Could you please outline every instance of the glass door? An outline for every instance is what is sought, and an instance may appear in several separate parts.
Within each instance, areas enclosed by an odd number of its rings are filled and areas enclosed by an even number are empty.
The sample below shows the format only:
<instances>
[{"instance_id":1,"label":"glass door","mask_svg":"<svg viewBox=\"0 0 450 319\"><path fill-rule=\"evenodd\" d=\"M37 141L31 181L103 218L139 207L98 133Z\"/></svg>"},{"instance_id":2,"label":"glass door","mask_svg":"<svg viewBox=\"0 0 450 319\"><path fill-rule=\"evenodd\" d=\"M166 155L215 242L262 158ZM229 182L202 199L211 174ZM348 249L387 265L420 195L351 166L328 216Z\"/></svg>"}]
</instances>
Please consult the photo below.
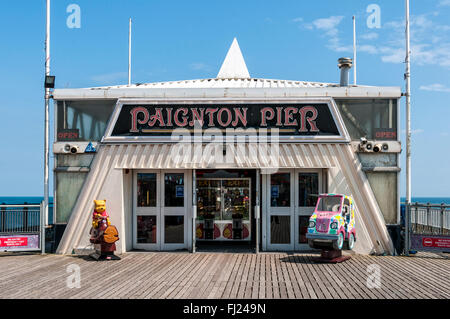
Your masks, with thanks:
<instances>
[{"instance_id":1,"label":"glass door","mask_svg":"<svg viewBox=\"0 0 450 319\"><path fill-rule=\"evenodd\" d=\"M294 216L295 224L295 250L302 250L309 249L307 242L306 235L309 219L315 208L318 197L322 190L322 177L321 170L295 170L295 177L296 194L295 199L295 212Z\"/></svg>"},{"instance_id":2,"label":"glass door","mask_svg":"<svg viewBox=\"0 0 450 319\"><path fill-rule=\"evenodd\" d=\"M174 250L187 248L187 214L187 203L186 188L187 184L186 179L186 173L183 171L165 171L162 173L161 186L161 230L161 250Z\"/></svg>"},{"instance_id":3,"label":"glass door","mask_svg":"<svg viewBox=\"0 0 450 319\"><path fill-rule=\"evenodd\" d=\"M160 250L160 223L161 225L160 210L161 206L159 192L160 174L157 172L138 172L135 174L134 189L134 202L133 231L134 229L133 244L134 248L148 250Z\"/></svg>"},{"instance_id":4,"label":"glass door","mask_svg":"<svg viewBox=\"0 0 450 319\"><path fill-rule=\"evenodd\" d=\"M183 171L137 171L134 177L134 204L133 229L134 234L133 238L133 247L137 249L150 250L174 250L187 248L188 244L187 198L186 193L187 182L186 179L187 173Z\"/></svg>"},{"instance_id":5,"label":"glass door","mask_svg":"<svg viewBox=\"0 0 450 319\"><path fill-rule=\"evenodd\" d=\"M294 200L295 196L294 189L294 174L290 171L282 171L268 176L266 186L267 187L266 192L268 201L267 206L266 223L267 227L266 231L267 245L267 249L270 250L286 251L294 249L294 225L293 214Z\"/></svg>"}]
</instances>

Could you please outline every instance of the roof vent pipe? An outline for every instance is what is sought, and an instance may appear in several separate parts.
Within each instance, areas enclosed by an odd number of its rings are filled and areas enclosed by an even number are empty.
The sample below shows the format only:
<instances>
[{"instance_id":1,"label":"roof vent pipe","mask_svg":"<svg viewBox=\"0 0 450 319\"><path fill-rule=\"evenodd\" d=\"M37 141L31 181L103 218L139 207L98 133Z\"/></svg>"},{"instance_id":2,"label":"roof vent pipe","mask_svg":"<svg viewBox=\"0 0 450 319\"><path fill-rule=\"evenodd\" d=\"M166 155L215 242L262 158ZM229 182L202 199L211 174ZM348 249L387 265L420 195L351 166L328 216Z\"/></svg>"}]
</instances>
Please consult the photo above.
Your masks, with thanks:
<instances>
[{"instance_id":1,"label":"roof vent pipe","mask_svg":"<svg viewBox=\"0 0 450 319\"><path fill-rule=\"evenodd\" d=\"M338 61L338 67L339 67L341 71L340 78L340 86L349 86L349 72L352 66L353 62L351 58L340 58Z\"/></svg>"}]
</instances>

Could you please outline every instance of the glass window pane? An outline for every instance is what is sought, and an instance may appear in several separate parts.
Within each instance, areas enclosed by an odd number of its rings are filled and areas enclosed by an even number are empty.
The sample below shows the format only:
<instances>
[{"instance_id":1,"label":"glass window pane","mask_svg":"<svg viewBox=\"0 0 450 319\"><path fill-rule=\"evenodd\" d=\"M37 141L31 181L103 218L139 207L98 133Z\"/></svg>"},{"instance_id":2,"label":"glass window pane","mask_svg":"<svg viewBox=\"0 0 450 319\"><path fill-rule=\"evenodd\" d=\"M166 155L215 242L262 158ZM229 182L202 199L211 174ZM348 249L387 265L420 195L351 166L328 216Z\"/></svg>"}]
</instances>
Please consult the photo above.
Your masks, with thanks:
<instances>
[{"instance_id":1,"label":"glass window pane","mask_svg":"<svg viewBox=\"0 0 450 319\"><path fill-rule=\"evenodd\" d=\"M307 231L309 223L309 216L299 216L299 230L298 228L299 234L299 244L307 244L308 242L306 236Z\"/></svg>"},{"instance_id":2,"label":"glass window pane","mask_svg":"<svg viewBox=\"0 0 450 319\"><path fill-rule=\"evenodd\" d=\"M271 207L290 207L290 173L278 173L271 175L271 190L270 188L271 196Z\"/></svg>"},{"instance_id":3,"label":"glass window pane","mask_svg":"<svg viewBox=\"0 0 450 319\"><path fill-rule=\"evenodd\" d=\"M157 242L157 217L155 216L137 216L137 243L152 244L158 243Z\"/></svg>"},{"instance_id":4,"label":"glass window pane","mask_svg":"<svg viewBox=\"0 0 450 319\"><path fill-rule=\"evenodd\" d=\"M156 207L157 186L156 177L156 173L137 173L137 207Z\"/></svg>"},{"instance_id":5,"label":"glass window pane","mask_svg":"<svg viewBox=\"0 0 450 319\"><path fill-rule=\"evenodd\" d=\"M299 173L299 207L312 207L316 205L318 199L319 191L319 178L318 173Z\"/></svg>"},{"instance_id":6,"label":"glass window pane","mask_svg":"<svg viewBox=\"0 0 450 319\"><path fill-rule=\"evenodd\" d=\"M271 230L271 243L274 244L290 244L290 223L291 219L290 216L271 216L271 222L270 226Z\"/></svg>"},{"instance_id":7,"label":"glass window pane","mask_svg":"<svg viewBox=\"0 0 450 319\"><path fill-rule=\"evenodd\" d=\"M223 190L223 197L224 203L223 220L241 219L245 220L249 220L250 202L249 204L250 197L249 180L222 180Z\"/></svg>"},{"instance_id":8,"label":"glass window pane","mask_svg":"<svg viewBox=\"0 0 450 319\"><path fill-rule=\"evenodd\" d=\"M184 243L184 216L165 216L164 239L165 243Z\"/></svg>"},{"instance_id":9,"label":"glass window pane","mask_svg":"<svg viewBox=\"0 0 450 319\"><path fill-rule=\"evenodd\" d=\"M78 137L73 139L80 141L99 141L104 134L109 118L115 107L116 101L107 100L105 101L88 101L85 100L81 101L58 101L57 108L57 134L56 139L60 141L68 137L67 132L75 132Z\"/></svg>"},{"instance_id":10,"label":"glass window pane","mask_svg":"<svg viewBox=\"0 0 450 319\"><path fill-rule=\"evenodd\" d=\"M197 185L198 188L197 193L197 202L198 218L199 220L208 219L214 219L221 220L221 180L217 180L197 179Z\"/></svg>"},{"instance_id":11,"label":"glass window pane","mask_svg":"<svg viewBox=\"0 0 450 319\"><path fill-rule=\"evenodd\" d=\"M165 201L165 207L184 207L184 173L166 173L165 176L165 195L164 193Z\"/></svg>"},{"instance_id":12,"label":"glass window pane","mask_svg":"<svg viewBox=\"0 0 450 319\"><path fill-rule=\"evenodd\" d=\"M366 99L364 100L336 100L338 106L346 127L352 140L358 140L362 137L369 139L396 140L398 139L397 132L397 100L379 99Z\"/></svg>"}]
</instances>

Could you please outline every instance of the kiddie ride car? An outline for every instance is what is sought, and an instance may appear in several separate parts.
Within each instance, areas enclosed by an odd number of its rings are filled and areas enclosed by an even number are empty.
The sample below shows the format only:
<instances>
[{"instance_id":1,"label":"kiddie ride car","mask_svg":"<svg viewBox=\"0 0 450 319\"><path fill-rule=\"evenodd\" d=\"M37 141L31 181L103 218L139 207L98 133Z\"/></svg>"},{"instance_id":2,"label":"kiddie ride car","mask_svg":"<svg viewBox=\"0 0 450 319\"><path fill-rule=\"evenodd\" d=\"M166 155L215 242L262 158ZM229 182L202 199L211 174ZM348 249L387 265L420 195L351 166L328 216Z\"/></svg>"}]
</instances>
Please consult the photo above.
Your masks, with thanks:
<instances>
[{"instance_id":1,"label":"kiddie ride car","mask_svg":"<svg viewBox=\"0 0 450 319\"><path fill-rule=\"evenodd\" d=\"M306 235L307 240L310 247L316 249L322 249L321 256L317 261L326 262L341 262L350 258L347 256L342 256L342 249L352 250L354 246L356 239L354 203L352 198L346 195L332 194L324 194L320 195L314 212L309 220L308 231Z\"/></svg>"}]
</instances>

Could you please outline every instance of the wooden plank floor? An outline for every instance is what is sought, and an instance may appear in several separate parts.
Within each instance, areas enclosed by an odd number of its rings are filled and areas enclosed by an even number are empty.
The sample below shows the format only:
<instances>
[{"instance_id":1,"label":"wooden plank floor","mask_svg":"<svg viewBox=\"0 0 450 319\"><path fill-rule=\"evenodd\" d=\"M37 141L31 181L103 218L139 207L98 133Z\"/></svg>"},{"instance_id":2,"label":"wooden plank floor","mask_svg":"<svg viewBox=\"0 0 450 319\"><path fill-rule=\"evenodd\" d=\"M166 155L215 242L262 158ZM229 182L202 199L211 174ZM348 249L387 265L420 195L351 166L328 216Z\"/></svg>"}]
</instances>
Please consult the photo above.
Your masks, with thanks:
<instances>
[{"instance_id":1,"label":"wooden plank floor","mask_svg":"<svg viewBox=\"0 0 450 319\"><path fill-rule=\"evenodd\" d=\"M433 299L450 299L450 260L437 256L394 257L388 256L382 257L355 255L347 262L340 264L314 264L311 258L316 255L308 254L280 253L262 253L258 255L247 253L191 253L137 252L122 255L122 261L96 262L85 256L81 257L50 255L0 255L0 298L167 298L204 299L208 298L241 299L271 298L282 299L321 299L325 298L364 299L383 299L387 298L402 299L420 298ZM70 265L80 266L80 288L68 288L67 281L72 273L67 271ZM374 271L380 274L379 287L373 287L377 282L373 280ZM107 283L100 287L99 282Z\"/></svg>"}]
</instances>

